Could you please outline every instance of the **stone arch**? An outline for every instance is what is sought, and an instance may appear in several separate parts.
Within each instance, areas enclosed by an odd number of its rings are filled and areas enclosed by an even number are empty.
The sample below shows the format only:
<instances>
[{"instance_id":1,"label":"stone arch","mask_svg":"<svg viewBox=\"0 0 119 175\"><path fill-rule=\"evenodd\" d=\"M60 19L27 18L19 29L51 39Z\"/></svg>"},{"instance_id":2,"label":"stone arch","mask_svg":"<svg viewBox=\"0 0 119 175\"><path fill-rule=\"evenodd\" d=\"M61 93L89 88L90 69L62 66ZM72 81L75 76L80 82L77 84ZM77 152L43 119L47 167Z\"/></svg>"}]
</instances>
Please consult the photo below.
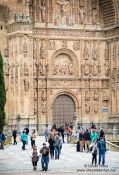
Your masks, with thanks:
<instances>
[{"instance_id":1,"label":"stone arch","mask_svg":"<svg viewBox=\"0 0 119 175\"><path fill-rule=\"evenodd\" d=\"M74 76L76 76L77 78L79 71L79 66L78 59L74 52L69 49L63 48L61 49L60 49L54 52L54 53L51 57L51 61L50 62L51 64L49 65L53 65L57 56L61 54L65 54L69 56L71 59L73 64L73 68L75 71L74 72ZM52 71L52 68L51 69Z\"/></svg>"},{"instance_id":2,"label":"stone arch","mask_svg":"<svg viewBox=\"0 0 119 175\"><path fill-rule=\"evenodd\" d=\"M67 121L72 122L73 120L73 112L77 112L76 113L78 117L78 100L73 92L69 91L61 91L57 93L53 96L52 101L52 123L58 124L57 121L58 119L61 123L62 125L64 121L65 123L66 121L69 122ZM63 101L63 105L62 102L59 107L60 108L55 109L55 107L58 105L55 105L55 104L60 97L61 100L63 96L63 100L65 99L68 101ZM55 116L55 115L57 111L57 109L60 110L61 110L60 112L59 110L59 115L57 116ZM62 110L62 106L64 110L63 114L64 112L64 116L63 117ZM68 104L69 106L70 111L67 110ZM70 119L68 115L70 114ZM55 121L54 123L54 119L56 119ZM54 112L55 110L55 114ZM61 115L60 113L61 112Z\"/></svg>"}]
</instances>

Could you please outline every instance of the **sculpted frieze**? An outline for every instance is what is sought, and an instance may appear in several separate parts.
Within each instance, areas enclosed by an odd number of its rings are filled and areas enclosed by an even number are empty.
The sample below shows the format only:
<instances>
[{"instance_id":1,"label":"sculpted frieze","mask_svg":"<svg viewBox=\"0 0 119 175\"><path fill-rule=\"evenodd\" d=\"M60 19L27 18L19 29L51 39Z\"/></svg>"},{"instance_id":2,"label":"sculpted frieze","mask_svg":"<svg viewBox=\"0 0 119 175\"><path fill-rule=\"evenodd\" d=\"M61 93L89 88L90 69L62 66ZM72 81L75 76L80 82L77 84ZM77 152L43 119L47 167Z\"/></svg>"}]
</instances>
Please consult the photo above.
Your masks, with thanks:
<instances>
[{"instance_id":1,"label":"sculpted frieze","mask_svg":"<svg viewBox=\"0 0 119 175\"><path fill-rule=\"evenodd\" d=\"M49 29L48 31L47 29L45 30L34 29L33 31L33 35L36 36L47 37L45 36L50 37L60 37L64 36L72 38L70 37L76 37L77 40L77 37L94 37L92 38L97 37L104 38L105 36L103 32L95 32L95 34L93 30L93 32L89 31L85 32L81 30L80 31L70 30L60 30L56 31Z\"/></svg>"},{"instance_id":2,"label":"sculpted frieze","mask_svg":"<svg viewBox=\"0 0 119 175\"><path fill-rule=\"evenodd\" d=\"M57 56L54 63L53 62L52 71L52 75L55 76L70 76L74 75L74 70L72 62L70 57L66 54L61 54Z\"/></svg>"},{"instance_id":3,"label":"sculpted frieze","mask_svg":"<svg viewBox=\"0 0 119 175\"><path fill-rule=\"evenodd\" d=\"M11 24L13 25L9 25L7 28L7 33L10 33L18 31L24 31L25 32L32 31L32 25L30 24L25 24L27 25L23 24L25 25L19 24Z\"/></svg>"}]
</instances>

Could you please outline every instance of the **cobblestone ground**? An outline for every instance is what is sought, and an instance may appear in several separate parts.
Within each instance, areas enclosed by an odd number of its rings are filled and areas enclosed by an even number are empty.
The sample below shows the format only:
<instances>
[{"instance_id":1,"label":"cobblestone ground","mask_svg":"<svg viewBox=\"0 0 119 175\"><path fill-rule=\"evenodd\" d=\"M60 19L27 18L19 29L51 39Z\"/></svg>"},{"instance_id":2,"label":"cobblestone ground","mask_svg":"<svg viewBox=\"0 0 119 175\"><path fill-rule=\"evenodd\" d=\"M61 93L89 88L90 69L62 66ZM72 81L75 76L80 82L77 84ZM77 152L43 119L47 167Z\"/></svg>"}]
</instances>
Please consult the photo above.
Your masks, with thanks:
<instances>
[{"instance_id":1,"label":"cobblestone ground","mask_svg":"<svg viewBox=\"0 0 119 175\"><path fill-rule=\"evenodd\" d=\"M94 174L98 175L99 174L112 174L119 175L119 153L108 151L107 150L106 157L106 163L105 167L101 167L97 166L98 167L92 167L91 162L91 157L92 157L91 153L81 152L76 152L76 145L64 143L63 146L61 156L59 160L50 160L49 165L49 170L46 172L42 172L41 169L41 163L39 159L38 165L38 169L34 173L32 166L30 157L29 153L31 148L30 144L30 140L29 139L29 144L25 147L28 149L24 151L20 148L22 147L22 143L20 142L16 145L7 145L4 150L0 150L0 175L16 175L16 174L20 175L24 174L25 175L32 175L32 174L36 175L40 174L41 175L45 173L46 174L50 174L54 175L55 174L59 175L64 174L73 174L71 175L80 174L86 174L90 175ZM42 144L44 141L44 137L38 137L36 143L39 148L41 148Z\"/></svg>"}]
</instances>

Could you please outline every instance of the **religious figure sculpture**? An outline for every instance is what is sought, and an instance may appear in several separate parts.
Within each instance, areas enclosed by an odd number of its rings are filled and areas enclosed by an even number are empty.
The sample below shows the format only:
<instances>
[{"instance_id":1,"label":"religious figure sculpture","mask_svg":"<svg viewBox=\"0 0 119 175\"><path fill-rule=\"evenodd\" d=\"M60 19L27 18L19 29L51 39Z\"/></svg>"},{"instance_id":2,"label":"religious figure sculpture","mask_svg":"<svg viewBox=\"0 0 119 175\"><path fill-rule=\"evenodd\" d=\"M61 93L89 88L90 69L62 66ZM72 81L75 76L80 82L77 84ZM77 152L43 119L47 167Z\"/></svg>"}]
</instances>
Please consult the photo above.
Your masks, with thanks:
<instances>
[{"instance_id":1,"label":"religious figure sculpture","mask_svg":"<svg viewBox=\"0 0 119 175\"><path fill-rule=\"evenodd\" d=\"M97 49L95 46L95 43L93 43L92 54L92 58L93 60L97 60L98 56Z\"/></svg>"},{"instance_id":2,"label":"religious figure sculpture","mask_svg":"<svg viewBox=\"0 0 119 175\"><path fill-rule=\"evenodd\" d=\"M25 78L24 81L24 88L25 92L27 92L29 88L29 83L28 78Z\"/></svg>"},{"instance_id":3,"label":"religious figure sculpture","mask_svg":"<svg viewBox=\"0 0 119 175\"><path fill-rule=\"evenodd\" d=\"M88 43L85 43L84 46L84 60L88 60L89 58L89 52L88 47Z\"/></svg>"},{"instance_id":4,"label":"religious figure sculpture","mask_svg":"<svg viewBox=\"0 0 119 175\"><path fill-rule=\"evenodd\" d=\"M40 8L41 12L41 18L42 22L45 22L46 20L46 7L44 3Z\"/></svg>"}]
</instances>

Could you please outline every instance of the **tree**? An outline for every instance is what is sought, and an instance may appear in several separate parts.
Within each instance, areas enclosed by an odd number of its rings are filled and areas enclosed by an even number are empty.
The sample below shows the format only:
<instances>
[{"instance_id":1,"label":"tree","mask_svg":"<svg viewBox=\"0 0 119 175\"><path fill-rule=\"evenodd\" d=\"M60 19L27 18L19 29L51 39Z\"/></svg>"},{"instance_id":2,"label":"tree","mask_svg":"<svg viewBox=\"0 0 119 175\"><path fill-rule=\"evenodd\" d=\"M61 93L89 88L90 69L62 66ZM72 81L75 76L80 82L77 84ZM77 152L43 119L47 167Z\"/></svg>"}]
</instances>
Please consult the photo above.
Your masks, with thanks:
<instances>
[{"instance_id":1,"label":"tree","mask_svg":"<svg viewBox=\"0 0 119 175\"><path fill-rule=\"evenodd\" d=\"M4 130L3 129L5 125L5 110L6 96L5 83L4 79L3 64L3 59L0 51L0 132Z\"/></svg>"}]
</instances>

